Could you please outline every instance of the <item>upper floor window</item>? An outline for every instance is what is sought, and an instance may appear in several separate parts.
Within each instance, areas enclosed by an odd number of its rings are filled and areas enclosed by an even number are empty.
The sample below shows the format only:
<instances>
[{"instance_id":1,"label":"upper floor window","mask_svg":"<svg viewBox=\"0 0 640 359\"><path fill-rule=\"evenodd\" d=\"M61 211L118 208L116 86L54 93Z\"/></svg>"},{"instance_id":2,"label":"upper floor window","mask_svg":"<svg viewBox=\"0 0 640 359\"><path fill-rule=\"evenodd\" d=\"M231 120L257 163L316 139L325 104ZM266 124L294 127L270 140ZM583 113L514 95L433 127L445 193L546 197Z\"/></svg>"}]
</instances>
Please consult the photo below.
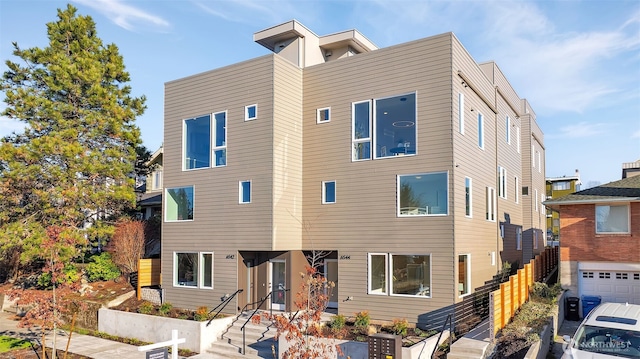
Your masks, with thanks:
<instances>
[{"instance_id":1,"label":"upper floor window","mask_svg":"<svg viewBox=\"0 0 640 359\"><path fill-rule=\"evenodd\" d=\"M257 118L257 104L255 104L251 105L245 106L245 121L253 120Z\"/></svg>"},{"instance_id":2,"label":"upper floor window","mask_svg":"<svg viewBox=\"0 0 640 359\"><path fill-rule=\"evenodd\" d=\"M329 122L330 120L330 108L319 108L321 109L317 109L317 123L322 123Z\"/></svg>"},{"instance_id":3,"label":"upper floor window","mask_svg":"<svg viewBox=\"0 0 640 359\"><path fill-rule=\"evenodd\" d=\"M465 215L468 217L472 217L472 180L471 178L465 177Z\"/></svg>"},{"instance_id":4,"label":"upper floor window","mask_svg":"<svg viewBox=\"0 0 640 359\"><path fill-rule=\"evenodd\" d=\"M533 200L535 204L535 211L537 212L539 211L538 194L538 190L536 189L534 189L534 193Z\"/></svg>"},{"instance_id":5,"label":"upper floor window","mask_svg":"<svg viewBox=\"0 0 640 359\"><path fill-rule=\"evenodd\" d=\"M152 189L154 190L161 189L162 187L162 170L157 170L153 172L152 177Z\"/></svg>"},{"instance_id":6,"label":"upper floor window","mask_svg":"<svg viewBox=\"0 0 640 359\"><path fill-rule=\"evenodd\" d=\"M208 167L210 166L211 124L211 115L206 115L200 117L184 120L183 129L183 137L184 169L194 169Z\"/></svg>"},{"instance_id":7,"label":"upper floor window","mask_svg":"<svg viewBox=\"0 0 640 359\"><path fill-rule=\"evenodd\" d=\"M520 127L516 127L516 136L517 148L517 152L520 153L521 151L521 132Z\"/></svg>"},{"instance_id":8,"label":"upper floor window","mask_svg":"<svg viewBox=\"0 0 640 359\"><path fill-rule=\"evenodd\" d=\"M570 182L568 181L558 181L560 182L555 182L552 184L552 188L554 191L557 190L570 190Z\"/></svg>"},{"instance_id":9,"label":"upper floor window","mask_svg":"<svg viewBox=\"0 0 640 359\"><path fill-rule=\"evenodd\" d=\"M498 167L499 173L499 182L498 195L502 198L506 199L507 197L507 172L506 168L502 167Z\"/></svg>"},{"instance_id":10,"label":"upper floor window","mask_svg":"<svg viewBox=\"0 0 640 359\"><path fill-rule=\"evenodd\" d=\"M538 164L538 172L541 173L542 166L541 159L541 155L540 151L536 151L536 155Z\"/></svg>"},{"instance_id":11,"label":"upper floor window","mask_svg":"<svg viewBox=\"0 0 640 359\"><path fill-rule=\"evenodd\" d=\"M239 203L242 204L251 203L251 181L240 181L239 184Z\"/></svg>"},{"instance_id":12,"label":"upper floor window","mask_svg":"<svg viewBox=\"0 0 640 359\"><path fill-rule=\"evenodd\" d=\"M484 120L483 116L480 112L478 115L478 147L482 149L484 149Z\"/></svg>"},{"instance_id":13,"label":"upper floor window","mask_svg":"<svg viewBox=\"0 0 640 359\"><path fill-rule=\"evenodd\" d=\"M515 203L519 203L519 189L520 191L519 183L519 179L516 175L516 177L514 177L514 197Z\"/></svg>"},{"instance_id":14,"label":"upper floor window","mask_svg":"<svg viewBox=\"0 0 640 359\"><path fill-rule=\"evenodd\" d=\"M397 182L398 216L435 215L448 215L448 174L445 172L438 173L427 173L411 175L400 175Z\"/></svg>"},{"instance_id":15,"label":"upper floor window","mask_svg":"<svg viewBox=\"0 0 640 359\"><path fill-rule=\"evenodd\" d=\"M227 135L226 126L226 112L222 112L214 114L214 131L213 135L214 143L213 151L214 157L214 162L213 166L226 166Z\"/></svg>"},{"instance_id":16,"label":"upper floor window","mask_svg":"<svg viewBox=\"0 0 640 359\"><path fill-rule=\"evenodd\" d=\"M165 211L165 221L170 221L193 220L194 206L194 188L190 185L185 187L169 188L166 189Z\"/></svg>"},{"instance_id":17,"label":"upper floor window","mask_svg":"<svg viewBox=\"0 0 640 359\"><path fill-rule=\"evenodd\" d=\"M535 168L535 148L533 144L531 146L531 156L532 168Z\"/></svg>"},{"instance_id":18,"label":"upper floor window","mask_svg":"<svg viewBox=\"0 0 640 359\"><path fill-rule=\"evenodd\" d=\"M353 146L352 157L353 161L371 159L373 154L373 159L404 155L411 155L416 153L416 97L415 93L361 102L352 104L352 142Z\"/></svg>"},{"instance_id":19,"label":"upper floor window","mask_svg":"<svg viewBox=\"0 0 640 359\"><path fill-rule=\"evenodd\" d=\"M334 181L324 181L322 185L322 203L325 204L329 204L336 203L336 182Z\"/></svg>"},{"instance_id":20,"label":"upper floor window","mask_svg":"<svg viewBox=\"0 0 640 359\"><path fill-rule=\"evenodd\" d=\"M506 140L507 144L511 144L511 120L509 116L506 116L505 124L506 126Z\"/></svg>"},{"instance_id":21,"label":"upper floor window","mask_svg":"<svg viewBox=\"0 0 640 359\"><path fill-rule=\"evenodd\" d=\"M459 132L464 135L464 95L463 93L459 93L458 103L459 107L458 112L459 128Z\"/></svg>"},{"instance_id":22,"label":"upper floor window","mask_svg":"<svg viewBox=\"0 0 640 359\"><path fill-rule=\"evenodd\" d=\"M629 205L596 205L595 209L596 221L596 233L629 233Z\"/></svg>"},{"instance_id":23,"label":"upper floor window","mask_svg":"<svg viewBox=\"0 0 640 359\"><path fill-rule=\"evenodd\" d=\"M491 187L486 187L486 215L485 219L489 221L495 221L496 219L496 196L495 189Z\"/></svg>"}]
</instances>

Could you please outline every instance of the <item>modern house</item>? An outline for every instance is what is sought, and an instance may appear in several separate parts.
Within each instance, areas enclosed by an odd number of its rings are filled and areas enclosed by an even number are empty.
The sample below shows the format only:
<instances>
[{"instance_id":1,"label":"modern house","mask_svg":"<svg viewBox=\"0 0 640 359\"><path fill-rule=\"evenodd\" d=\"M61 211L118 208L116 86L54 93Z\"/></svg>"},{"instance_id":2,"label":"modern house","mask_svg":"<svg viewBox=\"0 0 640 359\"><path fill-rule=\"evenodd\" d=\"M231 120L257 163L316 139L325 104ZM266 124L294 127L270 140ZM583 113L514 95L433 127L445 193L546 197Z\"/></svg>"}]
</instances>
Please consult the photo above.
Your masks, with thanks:
<instances>
[{"instance_id":1,"label":"modern house","mask_svg":"<svg viewBox=\"0 0 640 359\"><path fill-rule=\"evenodd\" d=\"M622 177L623 179L628 177L640 175L640 158L638 161L632 162L623 163L622 166Z\"/></svg>"},{"instance_id":2,"label":"modern house","mask_svg":"<svg viewBox=\"0 0 640 359\"><path fill-rule=\"evenodd\" d=\"M452 32L380 49L355 29L320 37L295 20L254 33L254 41L273 52L257 58L165 83L164 162L164 212L162 255L162 285L166 300L178 307L217 306L221 297L243 290L230 312L269 297L264 308L295 310L293 299L310 254L322 254L314 264L336 285L331 294L331 305L346 316L366 309L375 320L405 318L410 322L434 325L434 314L452 312L455 305L500 271L503 261L518 261L521 266L545 248L546 216L542 202L545 198L544 140L531 105L519 97L495 62L477 64Z\"/></svg>"},{"instance_id":3,"label":"modern house","mask_svg":"<svg viewBox=\"0 0 640 359\"><path fill-rule=\"evenodd\" d=\"M625 302L640 304L640 176L632 176L624 179L584 190L544 203L560 213L560 274L562 286L569 291L570 296L596 295L601 296L603 302Z\"/></svg>"},{"instance_id":4,"label":"modern house","mask_svg":"<svg viewBox=\"0 0 640 359\"><path fill-rule=\"evenodd\" d=\"M556 199L575 192L579 191L581 184L579 172L577 169L574 176L551 177L546 179L546 199L551 200ZM547 207L547 221L546 225L547 229L547 240L556 243L559 239L559 233L560 225L559 212Z\"/></svg>"},{"instance_id":5,"label":"modern house","mask_svg":"<svg viewBox=\"0 0 640 359\"><path fill-rule=\"evenodd\" d=\"M163 148L161 145L151 156L147 164L152 170L150 174L146 177L144 184L140 188L137 203L140 208L140 217L145 220L153 217L161 215L162 209L162 191L163 187L162 182L163 174Z\"/></svg>"}]
</instances>

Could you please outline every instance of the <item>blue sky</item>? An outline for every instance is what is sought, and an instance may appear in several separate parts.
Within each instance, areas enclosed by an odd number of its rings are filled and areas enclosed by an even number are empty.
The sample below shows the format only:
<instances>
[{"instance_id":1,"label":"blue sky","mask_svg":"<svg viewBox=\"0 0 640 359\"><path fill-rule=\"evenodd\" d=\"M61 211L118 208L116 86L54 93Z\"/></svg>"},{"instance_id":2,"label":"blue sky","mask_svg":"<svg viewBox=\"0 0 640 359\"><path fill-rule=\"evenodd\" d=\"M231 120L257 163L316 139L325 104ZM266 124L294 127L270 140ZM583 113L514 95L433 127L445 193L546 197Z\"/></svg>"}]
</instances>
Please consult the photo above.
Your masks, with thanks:
<instances>
[{"instance_id":1,"label":"blue sky","mask_svg":"<svg viewBox=\"0 0 640 359\"><path fill-rule=\"evenodd\" d=\"M412 40L453 31L477 62L495 60L521 98L527 98L537 114L537 120L545 135L547 177L571 175L579 168L584 186L620 180L622 163L640 160L640 1L378 1L286 0L282 1L250 0L227 1L221 0L72 0L81 15L90 15L97 24L98 35L106 43L115 43L119 48L131 77L134 96L146 95L148 110L137 120L145 145L152 151L161 146L163 134L163 91L165 82L267 54L268 50L252 41L253 33L292 19L298 20L320 36L355 28L381 48ZM47 46L45 23L56 20L56 9L66 7L67 2L54 0L0 0L0 72L5 70L4 60L13 59L11 42L16 41L22 48ZM21 123L0 117L0 137L22 129Z\"/></svg>"}]
</instances>

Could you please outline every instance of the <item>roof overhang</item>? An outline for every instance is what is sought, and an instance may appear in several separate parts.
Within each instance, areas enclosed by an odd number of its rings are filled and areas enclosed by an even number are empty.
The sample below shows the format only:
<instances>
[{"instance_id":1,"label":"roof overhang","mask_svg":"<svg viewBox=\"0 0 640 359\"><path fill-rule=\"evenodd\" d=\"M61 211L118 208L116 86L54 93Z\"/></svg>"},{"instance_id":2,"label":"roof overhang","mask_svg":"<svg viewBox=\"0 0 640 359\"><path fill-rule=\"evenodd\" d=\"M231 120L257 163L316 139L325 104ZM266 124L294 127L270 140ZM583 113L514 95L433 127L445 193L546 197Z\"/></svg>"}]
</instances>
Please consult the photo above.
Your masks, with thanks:
<instances>
[{"instance_id":1,"label":"roof overhang","mask_svg":"<svg viewBox=\"0 0 640 359\"><path fill-rule=\"evenodd\" d=\"M303 38L308 34L313 34L314 33L296 20L292 20L282 24L274 26L270 28L256 32L253 36L254 41L274 52L276 44L298 37Z\"/></svg>"},{"instance_id":2,"label":"roof overhang","mask_svg":"<svg viewBox=\"0 0 640 359\"><path fill-rule=\"evenodd\" d=\"M550 208L559 212L561 206L572 205L585 205L592 204L596 205L598 204L615 203L619 203L640 202L640 197L621 197L617 198L607 198L597 199L579 200L557 201L545 201L541 203Z\"/></svg>"},{"instance_id":3,"label":"roof overhang","mask_svg":"<svg viewBox=\"0 0 640 359\"><path fill-rule=\"evenodd\" d=\"M320 47L326 50L331 50L348 46L353 48L360 53L373 51L379 48L356 29L344 31L320 37L319 43Z\"/></svg>"}]
</instances>

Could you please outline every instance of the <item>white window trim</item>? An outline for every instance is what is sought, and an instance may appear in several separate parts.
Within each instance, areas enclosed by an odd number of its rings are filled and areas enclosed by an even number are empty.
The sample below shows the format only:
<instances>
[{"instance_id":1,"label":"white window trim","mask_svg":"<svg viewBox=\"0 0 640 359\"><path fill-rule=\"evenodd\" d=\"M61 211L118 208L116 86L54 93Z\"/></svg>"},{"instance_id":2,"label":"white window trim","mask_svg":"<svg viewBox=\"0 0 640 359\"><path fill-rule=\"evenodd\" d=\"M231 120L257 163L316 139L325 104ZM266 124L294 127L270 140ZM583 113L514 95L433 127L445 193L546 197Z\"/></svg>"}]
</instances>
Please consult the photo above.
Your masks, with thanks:
<instances>
[{"instance_id":1,"label":"white window trim","mask_svg":"<svg viewBox=\"0 0 640 359\"><path fill-rule=\"evenodd\" d=\"M466 188L467 178L469 182L469 212L467 215L465 207L465 217L469 218L473 218L473 191L472 178L468 177L465 177L465 190L466 192Z\"/></svg>"},{"instance_id":2,"label":"white window trim","mask_svg":"<svg viewBox=\"0 0 640 359\"><path fill-rule=\"evenodd\" d=\"M631 234L631 207L628 203L626 204L602 204L594 206L594 232L598 235L606 235L627 234ZM597 219L597 208L601 206L615 207L613 206L622 207L627 207L627 223L628 231L624 232L598 232Z\"/></svg>"},{"instance_id":3,"label":"white window trim","mask_svg":"<svg viewBox=\"0 0 640 359\"><path fill-rule=\"evenodd\" d=\"M317 124L326 123L330 122L331 116L331 107L325 107L323 108L318 108L316 112L316 120ZM327 120L323 120L321 114L321 113L326 110L328 113L327 117L328 119Z\"/></svg>"},{"instance_id":4,"label":"white window trim","mask_svg":"<svg viewBox=\"0 0 640 359\"><path fill-rule=\"evenodd\" d=\"M433 294L433 289L432 272L433 268L432 261L432 257L431 253L426 254L414 253L389 253L388 260L387 269L390 275L393 270L393 255L402 256L429 256L429 296L423 296L403 294L396 294L392 293L393 286L391 282L392 278L387 277L387 289L389 296L398 297L421 298L432 298Z\"/></svg>"},{"instance_id":5,"label":"white window trim","mask_svg":"<svg viewBox=\"0 0 640 359\"><path fill-rule=\"evenodd\" d=\"M519 191L521 190L519 184L519 178L516 176L514 177L515 181L515 189L514 193L515 199L514 199L516 204L520 203L519 202Z\"/></svg>"},{"instance_id":6,"label":"white window trim","mask_svg":"<svg viewBox=\"0 0 640 359\"><path fill-rule=\"evenodd\" d=\"M483 150L484 150L485 137L484 134L484 117L482 113L478 113L477 124L478 122L478 139L477 137L478 143L478 147Z\"/></svg>"},{"instance_id":7,"label":"white window trim","mask_svg":"<svg viewBox=\"0 0 640 359\"><path fill-rule=\"evenodd\" d=\"M458 295L459 298L462 298L471 294L472 293L471 288L471 254L469 253L462 253L464 254L459 254L459 256L466 256L467 258L466 278L467 284L467 292L462 294L463 295ZM456 293L458 292L458 288L456 288ZM456 280L456 284L460 284L457 282Z\"/></svg>"},{"instance_id":8,"label":"white window trim","mask_svg":"<svg viewBox=\"0 0 640 359\"><path fill-rule=\"evenodd\" d=\"M531 156L532 168L535 168L535 147L533 143L531 146Z\"/></svg>"},{"instance_id":9,"label":"white window trim","mask_svg":"<svg viewBox=\"0 0 640 359\"><path fill-rule=\"evenodd\" d=\"M491 187L486 187L486 209L485 218L487 221L494 222L496 221L496 193L495 188Z\"/></svg>"},{"instance_id":10,"label":"white window trim","mask_svg":"<svg viewBox=\"0 0 640 359\"><path fill-rule=\"evenodd\" d=\"M245 106L245 121L250 121L254 120L258 118L258 105L256 104L251 104L253 105L249 105ZM253 117L249 117L249 110L251 107L255 107L255 116ZM226 142L226 139L225 140Z\"/></svg>"},{"instance_id":11,"label":"white window trim","mask_svg":"<svg viewBox=\"0 0 640 359\"><path fill-rule=\"evenodd\" d=\"M533 200L535 203L535 211L538 212L539 212L538 195L538 190L536 189L534 189L534 193Z\"/></svg>"},{"instance_id":12,"label":"white window trim","mask_svg":"<svg viewBox=\"0 0 640 359\"><path fill-rule=\"evenodd\" d=\"M192 186L186 185L188 186L169 187L164 189L163 198L163 213L162 215L164 222L168 223L179 222L185 222L194 221L195 217L195 213L196 203L195 205L196 197L196 192L195 185L190 185ZM189 187L193 188L193 210L192 219L184 219L180 220L178 219L172 220L168 220L166 216L167 216L168 212L166 207L169 196L167 192L173 189L185 188Z\"/></svg>"},{"instance_id":13,"label":"white window trim","mask_svg":"<svg viewBox=\"0 0 640 359\"><path fill-rule=\"evenodd\" d=\"M434 216L448 216L450 210L448 201L450 196L449 185L449 173L446 171L441 171L437 172L425 172L421 173L407 174L397 175L396 180L396 198L397 196L396 204L396 216L399 218L404 218ZM419 176L437 174L442 174L442 173L446 174L447 192L446 190L447 202L447 209L446 213L442 213L432 214L430 213L409 215L407 214L401 214L400 195L399 197L401 187L400 180L401 177L415 176Z\"/></svg>"},{"instance_id":14,"label":"white window trim","mask_svg":"<svg viewBox=\"0 0 640 359\"><path fill-rule=\"evenodd\" d=\"M198 270L199 272L198 283L198 288L205 289L214 289L214 252L199 252ZM211 286L204 286L204 261L203 259L206 254L211 254Z\"/></svg>"},{"instance_id":15,"label":"white window trim","mask_svg":"<svg viewBox=\"0 0 640 359\"><path fill-rule=\"evenodd\" d=\"M509 116L506 116L506 143L510 145L511 145L511 120Z\"/></svg>"},{"instance_id":16,"label":"white window trim","mask_svg":"<svg viewBox=\"0 0 640 359\"><path fill-rule=\"evenodd\" d=\"M498 167L499 177L498 190L498 194L500 198L507 199L507 186L508 188L507 179L507 171L505 167L500 166Z\"/></svg>"},{"instance_id":17,"label":"white window trim","mask_svg":"<svg viewBox=\"0 0 640 359\"><path fill-rule=\"evenodd\" d=\"M228 162L227 153L227 140L228 132L227 128L228 122L228 115L227 111L222 111L215 113L211 114L211 150L211 157L210 161L211 167L226 167ZM225 113L225 134L224 138L223 145L219 146L215 146L215 140L217 136L217 131L216 120L215 115L220 114ZM219 150L225 150L225 159L224 164L218 166L216 159L215 152Z\"/></svg>"},{"instance_id":18,"label":"white window trim","mask_svg":"<svg viewBox=\"0 0 640 359\"><path fill-rule=\"evenodd\" d=\"M541 159L541 155L540 151L536 151L537 160L538 164L538 172L541 173L542 166Z\"/></svg>"},{"instance_id":19,"label":"white window trim","mask_svg":"<svg viewBox=\"0 0 640 359\"><path fill-rule=\"evenodd\" d=\"M367 274L368 279L367 286L367 293L373 295L389 296L389 253L368 253ZM384 256L385 266L385 292L373 292L371 286L372 281L371 280L372 271L371 264L371 256Z\"/></svg>"},{"instance_id":20,"label":"white window trim","mask_svg":"<svg viewBox=\"0 0 640 359\"><path fill-rule=\"evenodd\" d=\"M517 149L517 153L521 153L521 131L520 127L516 127L516 133Z\"/></svg>"},{"instance_id":21,"label":"white window trim","mask_svg":"<svg viewBox=\"0 0 640 359\"><path fill-rule=\"evenodd\" d=\"M460 92L458 97L459 105L458 111L459 129L459 133L463 135L464 135L465 129L464 117L465 113L464 112L464 93Z\"/></svg>"},{"instance_id":22,"label":"white window trim","mask_svg":"<svg viewBox=\"0 0 640 359\"><path fill-rule=\"evenodd\" d=\"M252 203L252 181L250 180L247 180L243 181L239 181L239 194L238 201L239 199L239 204L248 204ZM243 195L244 197L243 184L248 182L249 186L249 201L244 201Z\"/></svg>"},{"instance_id":23,"label":"white window trim","mask_svg":"<svg viewBox=\"0 0 640 359\"><path fill-rule=\"evenodd\" d=\"M322 204L335 204L337 201L337 184L335 180L330 180L328 181L322 181ZM326 186L329 182L334 184L334 200L335 201L331 202L326 201Z\"/></svg>"},{"instance_id":24,"label":"white window trim","mask_svg":"<svg viewBox=\"0 0 640 359\"><path fill-rule=\"evenodd\" d=\"M355 162L373 160L373 142L372 138L373 130L372 123L373 105L372 100L368 100L364 101L353 102L352 105L352 161ZM368 117L369 137L357 139L355 138L356 134L355 123L355 106L363 103L367 103L369 112ZM369 158L359 159L356 158L356 152L355 148L357 144L369 142Z\"/></svg>"},{"instance_id":25,"label":"white window trim","mask_svg":"<svg viewBox=\"0 0 640 359\"><path fill-rule=\"evenodd\" d=\"M192 289L199 289L199 283L194 286L180 285L177 280L178 276L177 258L177 254L197 254L198 262L200 259L199 252L195 251L173 251L173 260L172 264L173 268L173 278L172 283L173 287L179 288ZM200 271L197 263L198 272L198 276ZM198 283L200 279L198 278Z\"/></svg>"}]
</instances>

